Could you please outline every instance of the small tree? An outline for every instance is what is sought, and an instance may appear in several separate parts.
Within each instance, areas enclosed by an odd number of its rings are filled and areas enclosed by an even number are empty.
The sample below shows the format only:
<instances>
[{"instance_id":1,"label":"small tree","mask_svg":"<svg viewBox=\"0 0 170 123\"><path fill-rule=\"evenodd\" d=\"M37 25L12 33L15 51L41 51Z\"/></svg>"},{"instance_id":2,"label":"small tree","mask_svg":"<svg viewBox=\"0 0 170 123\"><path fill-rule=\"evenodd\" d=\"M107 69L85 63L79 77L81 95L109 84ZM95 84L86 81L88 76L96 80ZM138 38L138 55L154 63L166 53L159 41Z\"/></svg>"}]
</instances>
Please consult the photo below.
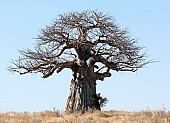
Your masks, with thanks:
<instances>
[{"instance_id":1,"label":"small tree","mask_svg":"<svg viewBox=\"0 0 170 123\"><path fill-rule=\"evenodd\" d=\"M73 77L71 81L70 90L70 94L68 97L66 108L66 111L72 112L82 110L86 110L89 108L94 108L99 109L90 98L96 94L96 81L99 80L103 81L107 77L111 77L110 70L117 71L130 71L134 72L141 68L145 65L151 61L145 61L146 54L140 54L142 47L137 46L137 43L135 39L131 38L127 30L128 29L120 29L113 17L98 11L84 11L82 12L74 12L58 16L58 18L54 20L50 26L46 26L46 28L41 30L40 35L37 36L35 50L26 49L19 51L21 55L18 60L12 60L13 66L9 67L12 72L17 72L21 74L34 73L43 73L43 78L47 78L54 73L59 73L65 68L71 69L73 73Z\"/></svg>"}]
</instances>

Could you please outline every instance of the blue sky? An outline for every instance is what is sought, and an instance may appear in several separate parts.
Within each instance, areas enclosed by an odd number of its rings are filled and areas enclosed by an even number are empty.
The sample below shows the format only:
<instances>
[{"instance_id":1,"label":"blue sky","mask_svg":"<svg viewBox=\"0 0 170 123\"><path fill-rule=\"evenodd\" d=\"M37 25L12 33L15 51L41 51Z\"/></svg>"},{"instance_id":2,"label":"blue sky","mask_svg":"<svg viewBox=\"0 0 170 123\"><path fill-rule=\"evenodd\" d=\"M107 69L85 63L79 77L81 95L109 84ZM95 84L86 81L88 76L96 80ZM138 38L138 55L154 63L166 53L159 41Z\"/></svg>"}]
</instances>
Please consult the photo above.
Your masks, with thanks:
<instances>
[{"instance_id":1,"label":"blue sky","mask_svg":"<svg viewBox=\"0 0 170 123\"><path fill-rule=\"evenodd\" d=\"M71 70L65 70L61 73L55 74L51 77L46 79L42 79L40 74L31 75L31 74L21 76L17 74L11 74L6 69L10 62L11 59L17 59L19 55L16 49L33 48L35 41L32 39L38 34L40 29L51 23L52 19L56 18L58 14L66 13L71 11L94 10L108 12L116 18L118 24L123 28L127 27L129 30L131 35L139 40L139 45L147 48L148 59L154 59L161 62L150 64L135 73L127 72L112 72L112 77L108 78L103 82L98 81L97 88L97 92L108 98L109 102L103 110L122 110L135 111L151 109L152 110L162 109L163 105L166 109L170 111L170 64L170 17L170 0L141 0L143 1L129 0L127 1L121 0L59 0L5 0L0 2L0 54L1 58L0 71L0 112L15 111L19 112L26 111L39 111L50 110L54 107L60 110L64 110L67 97L69 93L69 88L71 77Z\"/></svg>"}]
</instances>

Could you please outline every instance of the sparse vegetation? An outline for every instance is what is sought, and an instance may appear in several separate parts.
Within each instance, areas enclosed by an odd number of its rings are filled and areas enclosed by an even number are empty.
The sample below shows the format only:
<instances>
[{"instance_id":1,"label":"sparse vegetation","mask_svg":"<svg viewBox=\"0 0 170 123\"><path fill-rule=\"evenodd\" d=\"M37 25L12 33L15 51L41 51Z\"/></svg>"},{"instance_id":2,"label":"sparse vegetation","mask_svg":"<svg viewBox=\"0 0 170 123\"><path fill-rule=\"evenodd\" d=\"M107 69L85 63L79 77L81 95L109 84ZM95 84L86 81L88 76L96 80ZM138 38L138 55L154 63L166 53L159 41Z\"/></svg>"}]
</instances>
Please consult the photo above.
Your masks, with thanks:
<instances>
[{"instance_id":1,"label":"sparse vegetation","mask_svg":"<svg viewBox=\"0 0 170 123\"><path fill-rule=\"evenodd\" d=\"M33 113L27 113L29 112L21 113L10 112L6 113L0 113L0 123L170 123L170 112L162 111L163 110L155 111L144 111L136 112L116 111L98 111L82 113L78 113L66 114L66 113L54 110L54 111L37 112Z\"/></svg>"}]
</instances>

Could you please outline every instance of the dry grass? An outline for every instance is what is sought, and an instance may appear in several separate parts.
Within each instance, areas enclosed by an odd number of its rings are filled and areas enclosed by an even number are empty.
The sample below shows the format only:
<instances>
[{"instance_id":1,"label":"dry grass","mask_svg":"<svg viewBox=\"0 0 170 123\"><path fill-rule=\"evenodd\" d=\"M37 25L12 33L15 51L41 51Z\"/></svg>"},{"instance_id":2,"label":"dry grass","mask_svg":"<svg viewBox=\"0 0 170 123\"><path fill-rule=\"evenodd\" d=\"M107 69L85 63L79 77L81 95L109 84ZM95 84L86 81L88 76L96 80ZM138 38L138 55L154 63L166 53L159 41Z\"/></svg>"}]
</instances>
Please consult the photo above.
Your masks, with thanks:
<instances>
[{"instance_id":1,"label":"dry grass","mask_svg":"<svg viewBox=\"0 0 170 123\"><path fill-rule=\"evenodd\" d=\"M46 112L30 113L17 113L13 112L5 113L0 113L0 123L170 123L170 112L160 111L145 111L135 112L115 111L105 111L99 112L101 111L95 111L91 113L90 112L82 114L80 113L67 114L57 111L44 111Z\"/></svg>"}]
</instances>

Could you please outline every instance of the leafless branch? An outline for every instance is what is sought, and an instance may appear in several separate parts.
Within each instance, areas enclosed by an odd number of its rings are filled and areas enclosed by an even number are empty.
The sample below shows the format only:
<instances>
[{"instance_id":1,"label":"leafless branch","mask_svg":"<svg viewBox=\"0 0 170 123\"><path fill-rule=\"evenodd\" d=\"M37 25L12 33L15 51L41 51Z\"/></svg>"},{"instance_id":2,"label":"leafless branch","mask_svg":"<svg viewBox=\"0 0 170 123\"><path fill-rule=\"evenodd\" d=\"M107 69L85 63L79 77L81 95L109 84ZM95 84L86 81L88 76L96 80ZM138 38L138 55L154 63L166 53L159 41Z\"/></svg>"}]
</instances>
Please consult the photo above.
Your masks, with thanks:
<instances>
[{"instance_id":1,"label":"leafless branch","mask_svg":"<svg viewBox=\"0 0 170 123\"><path fill-rule=\"evenodd\" d=\"M86 64L90 57L95 59L95 63L98 62L102 63L103 65L97 72L107 68L107 74L111 68L111 70L122 71L130 71L134 72L145 65L150 63L153 61L145 61L146 54L141 54L142 47L137 46L137 40L131 37L127 29L121 29L117 24L114 17L108 15L102 12L94 11L85 11L81 12L72 12L68 14L59 15L52 23L50 26L46 26L46 28L40 30L40 34L35 38L37 41L36 46L34 51L27 49L21 50L19 51L21 55L18 60L13 60L12 63L14 66L10 67L10 71L21 73L19 74L34 73L38 72L42 73L44 78L46 78L53 74L55 71L60 72L65 68L69 68L75 62L74 60L75 58L79 59L78 63L79 62ZM100 79L103 77L110 77L105 74L101 73L102 76L96 78Z\"/></svg>"}]
</instances>

